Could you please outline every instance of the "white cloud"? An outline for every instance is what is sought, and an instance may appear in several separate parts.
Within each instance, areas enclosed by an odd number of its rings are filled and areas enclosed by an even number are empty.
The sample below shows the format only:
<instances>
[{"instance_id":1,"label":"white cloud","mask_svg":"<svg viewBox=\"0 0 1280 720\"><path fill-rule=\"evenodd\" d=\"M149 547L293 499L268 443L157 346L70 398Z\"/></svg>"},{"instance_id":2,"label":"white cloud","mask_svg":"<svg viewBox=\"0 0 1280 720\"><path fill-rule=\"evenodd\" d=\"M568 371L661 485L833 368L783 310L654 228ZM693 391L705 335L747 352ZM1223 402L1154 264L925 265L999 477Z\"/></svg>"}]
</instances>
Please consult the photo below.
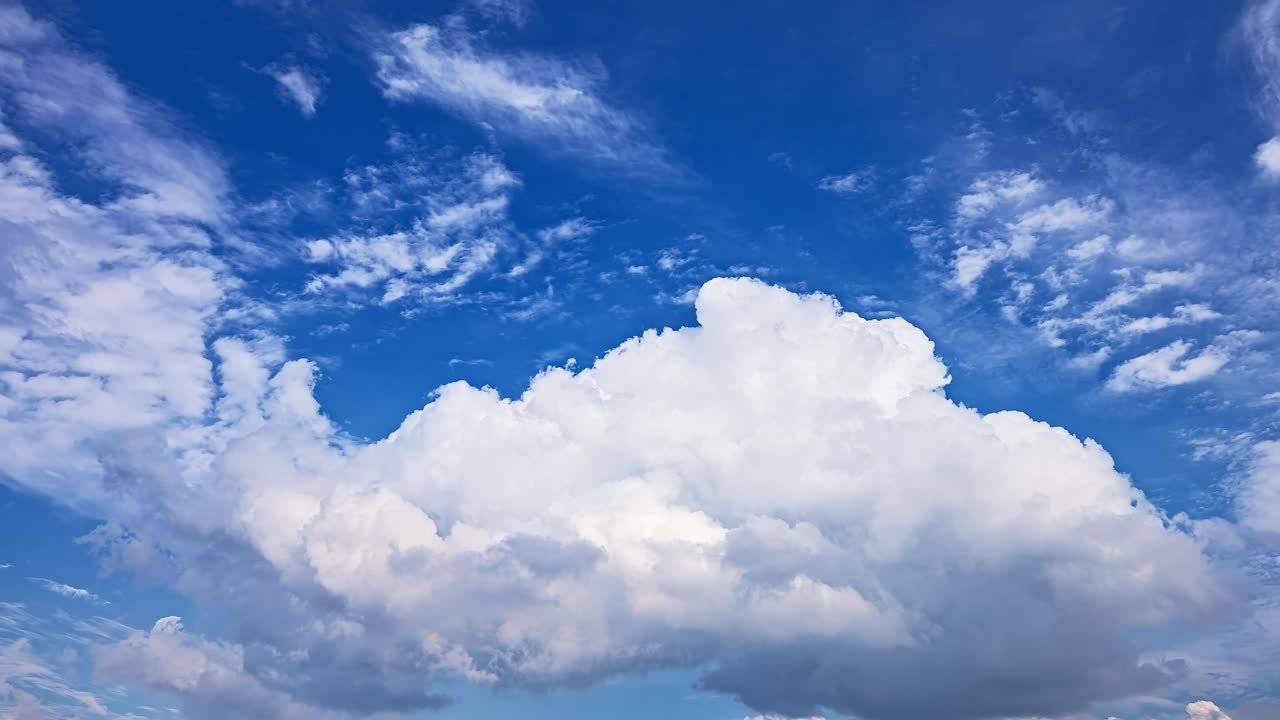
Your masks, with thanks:
<instances>
[{"instance_id":1,"label":"white cloud","mask_svg":"<svg viewBox=\"0 0 1280 720\"><path fill-rule=\"evenodd\" d=\"M868 169L860 171L852 171L842 175L832 175L822 178L817 185L819 189L834 193L851 195L863 193L871 189L874 181L874 173Z\"/></svg>"},{"instance_id":2,"label":"white cloud","mask_svg":"<svg viewBox=\"0 0 1280 720\"><path fill-rule=\"evenodd\" d=\"M582 239L594 234L598 228L596 224L582 217L574 217L561 222L553 226L542 229L538 233L539 238L545 243L552 243Z\"/></svg>"},{"instance_id":3,"label":"white cloud","mask_svg":"<svg viewBox=\"0 0 1280 720\"><path fill-rule=\"evenodd\" d=\"M1280 24L1280 0L1252 0L1244 6L1239 23L1238 32L1261 83L1254 107L1262 119L1275 127L1280 128L1280 35L1276 32ZM1265 170L1269 169L1259 156L1259 164ZM1260 155L1271 140L1259 147Z\"/></svg>"},{"instance_id":4,"label":"white cloud","mask_svg":"<svg viewBox=\"0 0 1280 720\"><path fill-rule=\"evenodd\" d=\"M1088 133L1077 140L1098 157L1088 181L1056 181L1035 165L1022 172L977 172L966 166L955 170L972 179L955 190L953 217L941 226L922 219L913 225L915 248L930 269L945 278L945 286L1020 328L981 334L988 341L999 335L1019 344L1029 328L1051 347L1061 349L1066 366L1095 367L1104 364L1107 354L1132 358L1156 353L1169 343L1154 332L1183 327L1185 339L1209 346L1218 327L1271 327L1276 283L1264 240L1272 221L1234 193L1226 192L1172 169L1119 156L1107 139ZM1246 375L1261 383L1274 383L1274 374L1253 354L1242 355L1212 387L1220 391ZM1234 351L1234 342L1191 364L1206 375ZM1137 364L1123 371L1112 387L1129 386L1127 375ZM1169 350L1146 359L1164 358ZM1142 387L1170 386L1153 382Z\"/></svg>"},{"instance_id":5,"label":"white cloud","mask_svg":"<svg viewBox=\"0 0 1280 720\"><path fill-rule=\"evenodd\" d=\"M1164 347L1130 359L1115 368L1106 385L1108 389L1117 392L1156 389L1199 381L1214 376L1230 359L1230 351L1224 347L1212 345L1196 354L1190 354L1193 344L1185 340L1177 340Z\"/></svg>"},{"instance_id":6,"label":"white cloud","mask_svg":"<svg viewBox=\"0 0 1280 720\"><path fill-rule=\"evenodd\" d=\"M406 229L370 233L365 227L308 242L306 260L317 265L335 267L332 271L314 275L307 287L308 292L377 290L384 305L407 298L422 299L445 297L466 285L478 274L488 269L501 255L514 249L518 236L508 214L512 193L521 183L496 157L479 153L466 158L455 170L435 176L416 178L422 186L423 214ZM568 225L557 230L563 233L583 228Z\"/></svg>"},{"instance_id":7,"label":"white cloud","mask_svg":"<svg viewBox=\"0 0 1280 720\"><path fill-rule=\"evenodd\" d=\"M1251 451L1251 457L1244 480L1241 484L1236 501L1237 510L1243 524L1259 530L1280 533L1280 441L1263 441L1254 445Z\"/></svg>"},{"instance_id":8,"label":"white cloud","mask_svg":"<svg viewBox=\"0 0 1280 720\"><path fill-rule=\"evenodd\" d=\"M958 218L967 221L972 221L984 216L992 209L1003 203L1017 204L1030 199L1040 193L1044 188L1044 184L1032 174L1027 172L993 172L981 176L974 180L968 191L957 200L955 211Z\"/></svg>"},{"instance_id":9,"label":"white cloud","mask_svg":"<svg viewBox=\"0 0 1280 720\"><path fill-rule=\"evenodd\" d=\"M390 35L374 52L378 78L386 97L397 100L430 100L483 125L559 151L566 152L634 174L671 176L677 173L660 147L649 139L646 127L633 115L608 103L602 96L603 72L597 68L536 54L505 53L483 47L482 37L467 30L462 23L454 21L438 25L420 24Z\"/></svg>"},{"instance_id":10,"label":"white cloud","mask_svg":"<svg viewBox=\"0 0 1280 720\"><path fill-rule=\"evenodd\" d=\"M1202 700L1191 703L1186 706L1187 720L1230 720L1232 719L1215 704L1206 700Z\"/></svg>"},{"instance_id":11,"label":"white cloud","mask_svg":"<svg viewBox=\"0 0 1280 720\"><path fill-rule=\"evenodd\" d=\"M947 371L924 334L901 319L869 320L841 311L829 297L799 295L751 280L714 280L695 295L699 326L633 337L584 371L548 369L518 399L455 382L378 443L355 441L323 416L313 393L315 365L286 357L281 341L219 323L239 283L194 221L225 217L220 175L149 172L199 155L117 85L105 134L167 158L138 165L103 141L97 169L121 184L120 199L101 206L66 196L36 156L7 156L0 179L0 217L10 235L0 297L11 323L0 329L3 444L26 452L0 456L6 477L107 520L86 540L115 565L172 581L226 622L237 643L201 637L169 618L99 649L101 673L182 699L190 717L359 717L440 705L427 689L442 679L526 687L570 685L662 667L712 666L706 687L738 696L761 713L936 717L945 713L1062 714L1101 697L1151 692L1180 673L1176 657L1161 654L1163 632L1218 609L1225 594L1198 541L1145 500L1098 445L1013 411L983 415L946 398ZM413 231L316 238L309 259L332 266L320 289L374 288L387 296L461 282L490 264L454 262L502 230L513 174L481 155L454 193L433 194ZM532 84L507 61L412 31L406 55L442 53L443 68L478 72L484 111ZM1026 216L1028 233L1079 227L1083 201ZM100 67L42 44L36 53L90 77L112 79ZM535 97L532 115L549 107L595 119L577 100ZM47 38L47 27L26 21L16 36ZM1022 216L1021 190L1003 199ZM561 126L539 117L538 134Z\"/></svg>"},{"instance_id":12,"label":"white cloud","mask_svg":"<svg viewBox=\"0 0 1280 720\"><path fill-rule=\"evenodd\" d=\"M295 104L304 116L309 117L314 115L318 104L322 98L323 79L305 69L295 65L273 65L264 70L278 83L281 96Z\"/></svg>"},{"instance_id":13,"label":"white cloud","mask_svg":"<svg viewBox=\"0 0 1280 720\"><path fill-rule=\"evenodd\" d=\"M1100 235L1088 240L1083 241L1072 247L1067 251L1067 255L1073 260L1080 262L1085 262L1099 257L1111 249L1111 238L1106 235Z\"/></svg>"},{"instance_id":14,"label":"white cloud","mask_svg":"<svg viewBox=\"0 0 1280 720\"><path fill-rule=\"evenodd\" d=\"M1139 334L1161 330L1172 326L1198 323L1223 318L1222 314L1214 310L1207 305L1198 303L1190 303L1175 306L1172 316L1160 315L1138 318L1130 321L1118 329L1121 334Z\"/></svg>"},{"instance_id":15,"label":"white cloud","mask_svg":"<svg viewBox=\"0 0 1280 720\"><path fill-rule=\"evenodd\" d=\"M965 235L965 242L954 252L951 263L951 284L968 295L974 295L978 281L994 266L1014 260L1026 259L1033 253L1042 235L1077 232L1094 227L1112 211L1113 203L1109 200L1095 195L1082 198L1067 197L1026 210L1017 212L1011 220L973 236ZM962 196L956 206L962 229L982 218L1002 200L1024 200L1043 191L1044 185L1025 172L1004 177L998 185L991 177L979 178L974 187L982 186L983 190ZM1079 252L1099 254L1094 247L1081 242L1072 249ZM1100 239L1095 237L1090 243L1095 243Z\"/></svg>"},{"instance_id":16,"label":"white cloud","mask_svg":"<svg viewBox=\"0 0 1280 720\"><path fill-rule=\"evenodd\" d=\"M1280 178L1280 136L1266 141L1258 146L1254 156L1255 162L1260 172L1267 178Z\"/></svg>"},{"instance_id":17,"label":"white cloud","mask_svg":"<svg viewBox=\"0 0 1280 720\"><path fill-rule=\"evenodd\" d=\"M0 7L0 45L24 61L0 63L0 89L10 104L5 107L14 117L82 145L81 162L92 171L126 186L130 191L112 204L112 209L139 212L167 219L193 219L212 224L222 221L222 197L229 189L221 162L209 152L175 133L162 111L132 97L108 70L68 48L53 26L32 18L21 6Z\"/></svg>"},{"instance_id":18,"label":"white cloud","mask_svg":"<svg viewBox=\"0 0 1280 720\"><path fill-rule=\"evenodd\" d=\"M99 596L87 590L56 581L44 578L33 577L28 579L38 584L48 591L65 597L94 602L103 602Z\"/></svg>"},{"instance_id":19,"label":"white cloud","mask_svg":"<svg viewBox=\"0 0 1280 720\"><path fill-rule=\"evenodd\" d=\"M1004 654L1084 635L1101 647L1073 670L1095 680L1072 681L1077 703L1117 681L1136 691L1164 671L1138 664L1122 637L1128 628L1151 626L1214 606L1219 593L1193 541L1165 524L1098 446L1015 413L976 414L941 395L948 375L923 334L901 320L868 321L839 311L828 297L803 297L750 280L715 280L696 298L700 326L632 339L585 371L548 370L516 401L462 384L449 385L389 437L368 447L337 443L309 397L307 365L287 363L256 407L273 407L261 429L230 445L220 459L223 515L205 517L257 550L290 600L276 607L267 593L252 603L262 618L321 612L320 595L341 599L346 611L315 629L269 636L281 655L304 650L338 631L353 662L380 647L429 636L431 642L403 660L447 674L539 685L693 660L727 662L706 682L770 712L783 702L812 703L858 713L866 702L953 707L976 694L1010 712L1022 708L998 689L1010 668L970 652L975 627ZM809 662L834 663L852 681L769 696L761 677L798 671ZM1056 689L1060 657L1018 656L1019 681ZM928 668L923 687L905 693L901 663ZM397 665L384 659L374 665L393 678ZM739 651L744 642L770 651L763 656ZM387 620L376 630L363 618ZM778 493L779 472L791 479Z\"/></svg>"},{"instance_id":20,"label":"white cloud","mask_svg":"<svg viewBox=\"0 0 1280 720\"><path fill-rule=\"evenodd\" d=\"M133 98L106 69L66 47L55 31L18 8L0 10L1 44L26 60L20 73L13 62L0 64L0 94L25 122L40 124L43 132L74 137L85 154L80 168L110 191L99 205L59 192L59 179L38 154L13 153L0 160L0 315L0 441L9 449L0 460L0 470L70 503L107 503L108 488L83 485L86 476L127 484L143 468L121 466L127 445L107 439L128 432L180 454L199 451L207 436L188 433L210 407L215 390L204 339L218 309L237 283L213 254L210 230L225 222L226 181L219 161L198 145L179 137L159 110Z\"/></svg>"}]
</instances>

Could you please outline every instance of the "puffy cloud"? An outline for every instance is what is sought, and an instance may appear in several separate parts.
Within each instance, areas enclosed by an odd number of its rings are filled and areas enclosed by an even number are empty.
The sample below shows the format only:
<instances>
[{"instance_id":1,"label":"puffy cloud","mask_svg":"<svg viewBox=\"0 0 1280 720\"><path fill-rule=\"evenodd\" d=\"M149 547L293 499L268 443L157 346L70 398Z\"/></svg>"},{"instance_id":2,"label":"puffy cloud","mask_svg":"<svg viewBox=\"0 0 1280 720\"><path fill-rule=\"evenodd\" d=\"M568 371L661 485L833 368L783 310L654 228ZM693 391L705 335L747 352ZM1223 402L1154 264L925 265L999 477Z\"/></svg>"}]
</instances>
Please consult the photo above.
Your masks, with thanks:
<instances>
[{"instance_id":1,"label":"puffy cloud","mask_svg":"<svg viewBox=\"0 0 1280 720\"><path fill-rule=\"evenodd\" d=\"M374 52L378 79L387 98L398 100L429 100L485 126L636 175L660 175L668 179L679 174L666 158L663 150L648 138L646 126L627 111L614 106L602 97L603 73L599 69L540 55L502 52L482 47L482 36L471 32L455 17L437 25L423 23L392 34Z\"/></svg>"},{"instance_id":2,"label":"puffy cloud","mask_svg":"<svg viewBox=\"0 0 1280 720\"><path fill-rule=\"evenodd\" d=\"M1280 178L1280 136L1266 141L1259 145L1254 156L1255 163L1259 171L1267 178Z\"/></svg>"},{"instance_id":3,"label":"puffy cloud","mask_svg":"<svg viewBox=\"0 0 1280 720\"><path fill-rule=\"evenodd\" d=\"M841 310L826 296L801 296L751 280L714 280L697 295L698 327L648 333L625 343L582 372L548 369L517 400L455 382L382 441L364 447L340 441L309 399L309 365L289 362L269 381L262 428L228 444L202 507L225 508L225 515L204 518L260 559L234 566L258 576L245 654L260 658L257 673L348 663L397 677L457 677L515 685L559 684L660 666L713 663L704 685L737 696L761 711L803 716L824 707L874 718L977 717L1071 710L1094 700L1150 690L1180 675L1179 663L1141 660L1140 630L1209 612L1223 597L1193 539L1170 527L1114 467L1102 448L1012 411L983 415L953 403L941 392L948 375L921 331L898 319L866 320ZM177 542L170 550L214 585L227 580ZM304 683L291 687L310 703L339 702ZM220 666L242 667L222 648Z\"/></svg>"},{"instance_id":4,"label":"puffy cloud","mask_svg":"<svg viewBox=\"0 0 1280 720\"><path fill-rule=\"evenodd\" d=\"M1232 719L1215 704L1206 700L1202 700L1188 704L1186 708L1187 720L1230 720Z\"/></svg>"},{"instance_id":5,"label":"puffy cloud","mask_svg":"<svg viewBox=\"0 0 1280 720\"><path fill-rule=\"evenodd\" d=\"M879 719L1060 714L1102 699L1149 692L1185 671L1179 659L1159 660L1161 629L1212 613L1226 598L1197 541L1135 491L1101 447L1013 411L983 415L946 398L947 371L923 333L901 319L869 320L841 311L830 297L797 295L753 280L714 280L696 293L697 327L646 333L623 344L585 370L548 369L517 399L460 383L450 385L375 444L351 440L324 416L312 392L314 365L288 359L278 341L217 321L238 284L200 225L225 216L218 164L137 105L102 68L70 55L44 26L7 10L4 40L105 84L114 102L72 119L104 117L102 135L134 144L89 143L100 171L124 185L118 201L98 206L59 193L51 172L32 155L5 156L0 192L6 235L0 338L0 439L27 452L0 456L5 476L109 521L85 539L112 563L169 582L227 621L225 641L189 633L172 617L104 645L96 657L104 675L181 698L192 717L342 717L440 706L431 683L450 678L509 687L575 684L662 667L710 667L704 686L738 696L759 712L811 716L822 708ZM470 40L418 29L398 37L407 67L431 71L400 86L476 115L527 111L529 132L583 140L602 137L577 127L610 115L523 66L474 50ZM322 285L353 269L385 292L398 277L421 278L434 267L410 244L325 240L311 245L312 260L339 266ZM457 201L430 207L422 223L441 232L477 228L494 207ZM1069 226L1072 207L1050 204L1027 220L1029 233ZM492 200L515 178L493 165L466 181ZM14 96L60 86L56 76L38 87L7 79ZM482 92L467 101L455 83L475 81ZM129 153L145 140L148 158L135 165ZM503 100L533 88L529 106Z\"/></svg>"}]
</instances>

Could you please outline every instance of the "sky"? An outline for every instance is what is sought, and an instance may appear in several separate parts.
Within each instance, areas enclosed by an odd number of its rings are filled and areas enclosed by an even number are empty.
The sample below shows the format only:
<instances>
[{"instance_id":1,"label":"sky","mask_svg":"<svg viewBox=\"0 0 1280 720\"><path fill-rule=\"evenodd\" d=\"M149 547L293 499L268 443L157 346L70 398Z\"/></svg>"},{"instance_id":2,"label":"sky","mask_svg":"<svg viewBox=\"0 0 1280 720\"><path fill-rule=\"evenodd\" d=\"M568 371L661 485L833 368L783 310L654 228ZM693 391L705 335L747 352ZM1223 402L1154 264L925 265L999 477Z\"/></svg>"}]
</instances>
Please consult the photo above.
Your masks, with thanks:
<instances>
[{"instance_id":1,"label":"sky","mask_svg":"<svg viewBox=\"0 0 1280 720\"><path fill-rule=\"evenodd\" d=\"M1274 720L1280 717L1280 175L1280 0L1079 2L559 3L548 0L0 2L0 720L664 718L679 720Z\"/></svg>"}]
</instances>

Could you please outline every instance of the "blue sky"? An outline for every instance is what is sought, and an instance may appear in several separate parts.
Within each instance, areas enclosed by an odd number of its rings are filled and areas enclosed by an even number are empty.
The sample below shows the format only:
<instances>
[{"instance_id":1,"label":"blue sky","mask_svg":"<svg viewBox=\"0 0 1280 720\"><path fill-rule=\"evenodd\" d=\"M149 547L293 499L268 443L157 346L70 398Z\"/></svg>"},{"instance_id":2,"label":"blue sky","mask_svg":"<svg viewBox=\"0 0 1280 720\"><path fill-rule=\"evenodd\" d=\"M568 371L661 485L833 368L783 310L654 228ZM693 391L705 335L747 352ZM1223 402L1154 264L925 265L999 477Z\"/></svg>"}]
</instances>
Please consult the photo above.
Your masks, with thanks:
<instances>
[{"instance_id":1,"label":"blue sky","mask_svg":"<svg viewBox=\"0 0 1280 720\"><path fill-rule=\"evenodd\" d=\"M1280 318L1280 2L849 3L801 8L789 3L313 2L0 3L0 718L777 718L1131 720L1267 720L1280 712L1280 368L1275 361Z\"/></svg>"}]
</instances>

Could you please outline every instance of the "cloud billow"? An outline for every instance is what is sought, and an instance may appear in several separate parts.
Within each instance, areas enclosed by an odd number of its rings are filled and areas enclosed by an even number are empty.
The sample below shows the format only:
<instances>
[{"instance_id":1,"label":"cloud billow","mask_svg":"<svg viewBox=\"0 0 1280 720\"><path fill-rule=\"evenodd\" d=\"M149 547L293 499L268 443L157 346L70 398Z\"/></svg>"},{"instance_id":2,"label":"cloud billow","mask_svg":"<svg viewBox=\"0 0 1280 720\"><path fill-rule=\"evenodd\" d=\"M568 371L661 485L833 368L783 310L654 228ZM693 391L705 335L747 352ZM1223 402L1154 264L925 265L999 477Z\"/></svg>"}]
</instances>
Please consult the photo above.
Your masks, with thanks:
<instances>
[{"instance_id":1,"label":"cloud billow","mask_svg":"<svg viewBox=\"0 0 1280 720\"><path fill-rule=\"evenodd\" d=\"M340 645L345 661L395 676L460 677L481 684L544 687L663 667L709 664L706 687L733 694L757 710L806 715L821 708L892 720L948 715L963 718L1061 712L1154 689L1180 676L1183 662L1140 660L1162 628L1206 617L1228 600L1194 538L1168 523L1115 468L1103 448L1013 411L981 415L944 397L947 372L923 333L900 319L865 321L823 295L801 296L750 279L708 282L697 296L699 327L646 333L623 344L580 373L550 368L517 400L461 383L448 385L390 436L369 446L344 442L310 399L311 366L300 360L283 365L255 405L265 424L230 444L218 461L220 477L207 487L221 513L201 520L258 557L254 616L293 619L300 633L242 635L278 646L262 657L280 658ZM215 563L189 563L216 575Z\"/></svg>"}]
</instances>

